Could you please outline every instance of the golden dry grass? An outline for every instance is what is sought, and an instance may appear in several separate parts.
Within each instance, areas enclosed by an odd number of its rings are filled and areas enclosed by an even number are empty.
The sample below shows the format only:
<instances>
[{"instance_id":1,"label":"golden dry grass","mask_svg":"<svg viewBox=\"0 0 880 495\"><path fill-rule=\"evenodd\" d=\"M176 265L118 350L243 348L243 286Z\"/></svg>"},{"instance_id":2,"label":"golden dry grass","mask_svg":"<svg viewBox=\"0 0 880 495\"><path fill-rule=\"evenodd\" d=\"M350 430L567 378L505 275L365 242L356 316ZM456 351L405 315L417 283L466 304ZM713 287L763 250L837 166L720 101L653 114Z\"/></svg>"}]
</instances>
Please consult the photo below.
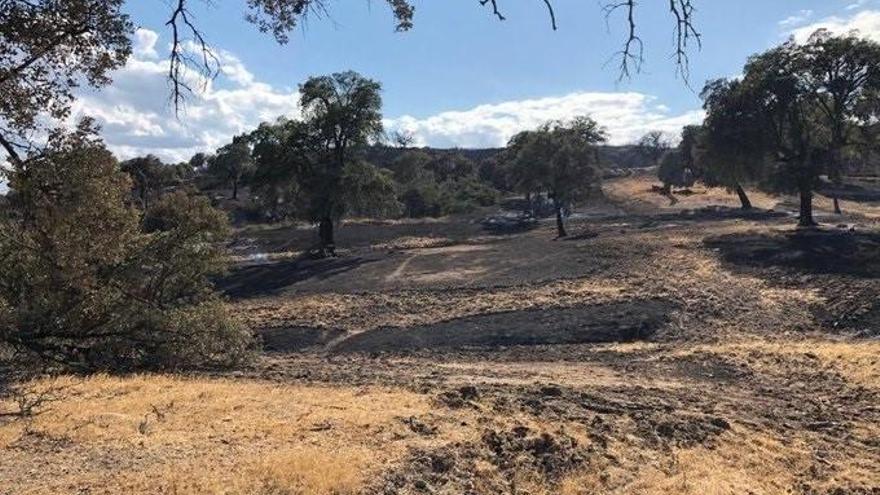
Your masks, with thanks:
<instances>
[{"instance_id":1,"label":"golden dry grass","mask_svg":"<svg viewBox=\"0 0 880 495\"><path fill-rule=\"evenodd\" d=\"M632 444L618 443L612 447L613 456L623 465L598 464L572 474L562 481L556 492L560 495L616 494L651 495L679 494L684 495L737 495L745 493L757 495L770 495L803 493L802 474L816 469L817 455L808 438L796 436L782 437L765 432L735 427L716 440L712 445L655 452L634 449ZM840 487L876 487L880 480L880 475L871 459L848 455L834 455L834 471L826 476L819 476L812 484L816 493L849 493L833 491ZM820 464L832 462L823 459Z\"/></svg>"},{"instance_id":2,"label":"golden dry grass","mask_svg":"<svg viewBox=\"0 0 880 495\"><path fill-rule=\"evenodd\" d=\"M0 477L14 478L15 493L73 493L80 489L95 493L189 493L341 494L356 493L364 480L404 453L404 444L393 439L413 436L398 419L423 414L432 408L425 396L387 389L276 385L223 379L187 379L164 376L139 376L128 378L97 376L85 379L66 377L31 384L34 388L63 387L63 399L48 405L45 412L28 421L10 421L0 426ZM101 462L101 452L113 453L121 464ZM0 410L13 410L13 404L5 403Z\"/></svg>"},{"instance_id":3,"label":"golden dry grass","mask_svg":"<svg viewBox=\"0 0 880 495\"><path fill-rule=\"evenodd\" d=\"M677 351L678 356L695 352L711 352L747 363L758 371L774 373L786 373L786 365L793 359L805 360L813 363L813 370L838 373L849 382L868 388L880 390L880 342L872 341L831 340L822 338L788 339L754 339L690 346Z\"/></svg>"},{"instance_id":4,"label":"golden dry grass","mask_svg":"<svg viewBox=\"0 0 880 495\"><path fill-rule=\"evenodd\" d=\"M237 306L248 323L266 328L302 325L344 329L355 333L385 326L408 326L429 324L470 315L535 308L564 307L587 302L604 302L621 297L624 287L614 281L594 278L587 280L565 281L555 282L537 287L519 287L483 289L477 298L471 291L441 293L428 291L412 291L392 293L343 294L328 294L293 296L282 298L264 298L238 302Z\"/></svg>"},{"instance_id":5,"label":"golden dry grass","mask_svg":"<svg viewBox=\"0 0 880 495\"><path fill-rule=\"evenodd\" d=\"M613 200L628 202L639 202L652 205L660 210L668 209L675 210L699 208L711 205L739 208L740 204L738 197L722 188L708 188L699 183L690 188L693 194L687 195L674 195L678 202L673 205L667 197L652 191L651 186L660 184L654 175L641 174L609 181L602 185L606 195ZM747 193L754 207L768 209L772 208L779 202L780 198L750 188Z\"/></svg>"},{"instance_id":6,"label":"golden dry grass","mask_svg":"<svg viewBox=\"0 0 880 495\"><path fill-rule=\"evenodd\" d=\"M485 430L525 426L536 432L564 430L585 447L595 442L586 423L540 418L516 410L500 411L479 400L473 409L450 409L436 405L430 396L384 387L281 385L253 380L145 375L122 378L105 376L49 378L29 384L33 389L62 387L61 399L30 420L10 420L0 426L0 493L45 494L81 493L274 495L303 494L352 495L372 485L384 474L405 464L411 449L477 444ZM603 452L555 484L531 470L515 471L518 490L522 493L576 495L597 493L658 495L668 493L711 495L799 493L804 474L816 469L818 436L801 430L782 435L735 416L735 408L724 412L734 425L710 443L657 449L636 436L632 417L606 416L619 434L609 438ZM815 355L821 369L838 373L851 383L878 388L880 343L807 339L784 343L768 339L745 338L731 343L680 345L644 343L606 345L604 351L643 360L646 352L659 362L711 353L727 360L746 360L753 371L765 377L783 373L807 354ZM683 377L632 377L595 363L490 363L451 363L436 369L456 367L475 384L505 386L567 382L594 392L628 386L662 396L707 386ZM880 485L880 474L873 463L879 458L859 452L831 451L820 461L834 467L813 482L818 494L839 487ZM479 459L475 493L488 495L512 474ZM428 418L439 429L427 437L413 432L400 420L411 417ZM880 434L880 425L856 420L850 430L858 438L871 439ZM0 402L0 412L14 409L13 404Z\"/></svg>"}]
</instances>

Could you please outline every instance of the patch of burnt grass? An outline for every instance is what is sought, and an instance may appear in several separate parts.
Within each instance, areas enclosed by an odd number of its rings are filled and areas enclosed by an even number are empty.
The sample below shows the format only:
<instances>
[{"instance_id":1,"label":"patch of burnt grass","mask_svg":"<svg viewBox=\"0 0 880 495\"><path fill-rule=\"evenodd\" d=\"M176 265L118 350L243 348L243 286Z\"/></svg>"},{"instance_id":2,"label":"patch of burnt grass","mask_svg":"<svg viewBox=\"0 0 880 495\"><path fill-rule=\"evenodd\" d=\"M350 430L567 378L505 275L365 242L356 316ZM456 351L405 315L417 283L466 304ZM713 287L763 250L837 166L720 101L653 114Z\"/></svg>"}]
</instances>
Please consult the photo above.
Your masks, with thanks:
<instances>
[{"instance_id":1,"label":"patch of burnt grass","mask_svg":"<svg viewBox=\"0 0 880 495\"><path fill-rule=\"evenodd\" d=\"M515 480L525 478L539 480L542 486L551 488L557 486L564 477L583 466L593 451L562 430L538 432L524 426L517 426L507 429L486 429L482 434L479 441L455 443L433 448L414 448L404 461L388 472L365 493L374 494L441 493L518 493Z\"/></svg>"},{"instance_id":2,"label":"patch of burnt grass","mask_svg":"<svg viewBox=\"0 0 880 495\"><path fill-rule=\"evenodd\" d=\"M674 303L658 299L628 300L566 308L535 309L487 314L455 319L434 324L409 327L387 327L354 335L339 344L333 352L409 352L421 349L480 348L494 348L510 346L590 343L627 342L647 339L666 324L674 307Z\"/></svg>"},{"instance_id":3,"label":"patch of burnt grass","mask_svg":"<svg viewBox=\"0 0 880 495\"><path fill-rule=\"evenodd\" d=\"M708 237L703 242L707 247L718 250L722 260L735 267L758 268L776 267L805 273L847 275L857 277L880 278L880 233L842 230L805 229L804 230L765 232L747 232Z\"/></svg>"}]
</instances>

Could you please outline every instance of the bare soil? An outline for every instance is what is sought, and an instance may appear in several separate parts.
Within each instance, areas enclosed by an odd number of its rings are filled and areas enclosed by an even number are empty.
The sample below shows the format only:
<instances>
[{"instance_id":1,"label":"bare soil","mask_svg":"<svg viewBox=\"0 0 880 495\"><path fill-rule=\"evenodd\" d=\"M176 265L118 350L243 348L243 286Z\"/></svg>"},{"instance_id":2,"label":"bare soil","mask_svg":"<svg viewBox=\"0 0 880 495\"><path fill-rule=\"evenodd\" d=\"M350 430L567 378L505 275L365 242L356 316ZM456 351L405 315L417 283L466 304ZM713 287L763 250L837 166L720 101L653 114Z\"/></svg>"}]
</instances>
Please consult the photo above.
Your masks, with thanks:
<instances>
[{"instance_id":1,"label":"bare soil","mask_svg":"<svg viewBox=\"0 0 880 495\"><path fill-rule=\"evenodd\" d=\"M352 396L333 403L344 412L368 403L374 417L367 426L326 406L307 408L302 419L288 417L276 428L304 428L295 444L308 443L331 463L349 464L360 474L348 485L312 482L315 469L325 478L349 479L314 467L297 467L299 474L250 477L233 469L223 475L253 488L223 490L171 483L168 493L574 494L603 493L777 494L879 494L880 485L880 206L844 201L844 216L832 215L830 200L817 199L821 230L796 230L791 199L754 194L757 211L739 211L734 197L697 187L674 204L652 191L647 177L630 177L606 184L606 197L579 210L569 224L570 240L554 240L554 224L545 222L526 232L492 236L478 222L486 213L427 222L355 222L339 228L340 258L315 260L299 256L313 240L311 231L290 226L242 229L236 242L246 256L219 284L243 317L262 338L265 353L247 369L192 376L200 388L230 382L259 397L252 387L282 387L291 405L318 389ZM205 445L170 442L133 462L137 448L106 451L100 458L84 454L74 468L64 452L95 452L109 441L88 439L57 445L32 436L67 424L61 415L55 424L36 422L19 438L0 425L0 493L52 493L60 473L28 474L28 462L56 460L74 472L64 493L112 493L113 487L141 486L128 481L94 481L109 460L145 477L165 464L158 454L172 448L206 460L197 478L239 462L243 454ZM281 435L267 431L251 448L254 459L274 459ZM256 408L214 405L244 432ZM349 463L335 451L341 445L360 448L363 463Z\"/></svg>"}]
</instances>

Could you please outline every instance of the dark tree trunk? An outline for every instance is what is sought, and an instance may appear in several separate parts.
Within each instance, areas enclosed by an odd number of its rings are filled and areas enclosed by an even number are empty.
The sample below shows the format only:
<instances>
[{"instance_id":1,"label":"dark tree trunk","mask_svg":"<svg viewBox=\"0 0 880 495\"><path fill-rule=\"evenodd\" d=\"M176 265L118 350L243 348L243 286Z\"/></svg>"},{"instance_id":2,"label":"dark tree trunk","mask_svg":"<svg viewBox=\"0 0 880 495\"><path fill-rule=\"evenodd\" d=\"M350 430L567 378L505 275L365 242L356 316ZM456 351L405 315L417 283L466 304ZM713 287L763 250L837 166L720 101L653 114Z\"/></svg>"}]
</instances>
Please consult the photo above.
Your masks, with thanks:
<instances>
[{"instance_id":1,"label":"dark tree trunk","mask_svg":"<svg viewBox=\"0 0 880 495\"><path fill-rule=\"evenodd\" d=\"M555 204L556 214L556 221L558 234L558 238L562 238L567 237L567 233L565 229L563 218L562 209L562 204Z\"/></svg>"},{"instance_id":2,"label":"dark tree trunk","mask_svg":"<svg viewBox=\"0 0 880 495\"><path fill-rule=\"evenodd\" d=\"M813 218L812 200L813 196L812 190L806 187L801 187L800 192L800 208L799 227L812 227L817 225Z\"/></svg>"},{"instance_id":3,"label":"dark tree trunk","mask_svg":"<svg viewBox=\"0 0 880 495\"><path fill-rule=\"evenodd\" d=\"M833 203L834 211L835 214L840 215L842 214L842 210L841 210L838 197L835 194L832 199L833 199Z\"/></svg>"},{"instance_id":4,"label":"dark tree trunk","mask_svg":"<svg viewBox=\"0 0 880 495\"><path fill-rule=\"evenodd\" d=\"M332 218L326 217L321 219L319 226L319 231L320 251L323 256L336 256Z\"/></svg>"},{"instance_id":5,"label":"dark tree trunk","mask_svg":"<svg viewBox=\"0 0 880 495\"><path fill-rule=\"evenodd\" d=\"M735 191L741 203L741 209L746 210L752 209L752 205L745 191L741 185L738 182L735 186Z\"/></svg>"},{"instance_id":6,"label":"dark tree trunk","mask_svg":"<svg viewBox=\"0 0 880 495\"><path fill-rule=\"evenodd\" d=\"M237 200L238 190L238 180L234 180L233 183L233 191L232 198L233 200Z\"/></svg>"}]
</instances>

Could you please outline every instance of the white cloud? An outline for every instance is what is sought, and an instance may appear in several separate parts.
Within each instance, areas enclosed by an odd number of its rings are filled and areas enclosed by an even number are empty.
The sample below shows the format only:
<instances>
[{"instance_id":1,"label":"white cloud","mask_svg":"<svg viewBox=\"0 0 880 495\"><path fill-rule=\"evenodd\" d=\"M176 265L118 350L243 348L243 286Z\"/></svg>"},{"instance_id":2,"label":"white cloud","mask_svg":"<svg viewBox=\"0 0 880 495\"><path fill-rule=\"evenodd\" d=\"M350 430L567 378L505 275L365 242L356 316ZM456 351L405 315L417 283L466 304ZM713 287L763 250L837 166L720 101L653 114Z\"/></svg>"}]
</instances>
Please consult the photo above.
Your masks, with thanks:
<instances>
[{"instance_id":1,"label":"white cloud","mask_svg":"<svg viewBox=\"0 0 880 495\"><path fill-rule=\"evenodd\" d=\"M856 10L861 8L865 6L869 3L870 0L857 0L854 2L849 4L845 9L848 10Z\"/></svg>"},{"instance_id":2,"label":"white cloud","mask_svg":"<svg viewBox=\"0 0 880 495\"><path fill-rule=\"evenodd\" d=\"M399 130L411 133L419 146L476 148L481 147L502 147L517 132L534 128L547 120L566 119L581 115L589 115L608 130L611 144L629 144L650 130L660 130L672 136L679 136L682 126L701 122L704 114L700 109L677 115L671 114L666 106L656 103L655 97L639 93L579 92L563 96L506 102L488 105L481 105L469 110L444 112L421 119L409 116L385 120L386 128L391 131Z\"/></svg>"},{"instance_id":3,"label":"white cloud","mask_svg":"<svg viewBox=\"0 0 880 495\"><path fill-rule=\"evenodd\" d=\"M125 67L113 74L113 84L96 91L83 91L74 105L73 118L92 115L102 127L102 135L109 148L121 158L125 158L152 153L168 161L181 161L200 151L212 151L230 141L233 135L252 130L262 121L273 120L282 115L298 116L298 93L296 89L277 88L257 80L238 58L225 50L216 53L221 63L221 73L217 80L190 84L199 91L190 96L179 119L175 115L170 101L167 77L167 60L156 55L157 34L141 28L136 34L134 54Z\"/></svg>"},{"instance_id":4,"label":"white cloud","mask_svg":"<svg viewBox=\"0 0 880 495\"><path fill-rule=\"evenodd\" d=\"M192 86L200 88L199 94L191 96L180 119L176 118L169 100L166 58L156 56L155 47L158 41L156 33L142 29L137 34L135 53L125 68L115 73L113 84L99 90L82 92L74 106L73 117L93 116L102 127L102 134L109 148L122 159L152 153L167 161L183 161L199 151L212 151L229 142L234 135L252 130L262 121L271 121L282 115L293 117L299 115L297 90L277 88L259 80L234 54L221 50L216 52L221 62L221 74L216 80ZM469 110L444 112L423 118L408 116L386 119L387 130L405 130L413 134L418 145L441 147L502 147L512 135L522 130L531 129L548 120L590 115L609 130L611 144L630 143L649 130L658 129L677 137L682 126L701 121L703 114L698 110L676 115L652 96L633 92L580 92L562 96L514 101L478 106Z\"/></svg>"},{"instance_id":5,"label":"white cloud","mask_svg":"<svg viewBox=\"0 0 880 495\"><path fill-rule=\"evenodd\" d=\"M157 58L158 56L155 46L159 38L158 34L150 30L141 28L136 30L133 42L133 53L135 57L146 58Z\"/></svg>"},{"instance_id":6,"label":"white cloud","mask_svg":"<svg viewBox=\"0 0 880 495\"><path fill-rule=\"evenodd\" d=\"M783 27L790 27L802 24L808 20L813 16L813 10L805 9L800 11L796 14L792 15L781 21L778 24Z\"/></svg>"},{"instance_id":7,"label":"white cloud","mask_svg":"<svg viewBox=\"0 0 880 495\"><path fill-rule=\"evenodd\" d=\"M791 31L790 34L799 42L805 42L817 29L826 29L834 33L841 34L856 32L860 35L880 42L880 10L864 10L847 17L834 16L819 21L812 24L800 27Z\"/></svg>"}]
</instances>

